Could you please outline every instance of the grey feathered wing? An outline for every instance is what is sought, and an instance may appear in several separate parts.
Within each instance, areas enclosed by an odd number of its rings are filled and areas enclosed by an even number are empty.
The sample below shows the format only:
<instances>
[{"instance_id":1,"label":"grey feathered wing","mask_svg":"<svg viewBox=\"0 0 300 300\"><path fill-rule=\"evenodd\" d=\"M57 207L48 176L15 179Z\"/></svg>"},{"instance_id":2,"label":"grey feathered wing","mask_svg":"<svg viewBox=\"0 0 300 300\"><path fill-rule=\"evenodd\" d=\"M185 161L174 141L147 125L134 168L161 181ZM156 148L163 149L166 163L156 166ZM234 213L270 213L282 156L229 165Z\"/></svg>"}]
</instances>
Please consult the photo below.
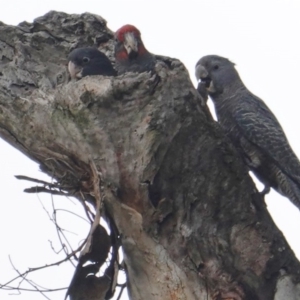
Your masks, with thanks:
<instances>
[{"instance_id":1,"label":"grey feathered wing","mask_svg":"<svg viewBox=\"0 0 300 300\"><path fill-rule=\"evenodd\" d=\"M248 92L248 95L243 97L243 103L235 111L234 116L237 126L244 137L253 144L257 146L261 151L277 165L279 169L295 182L300 189L300 162L290 146L281 126L273 114L261 99Z\"/></svg>"}]
</instances>

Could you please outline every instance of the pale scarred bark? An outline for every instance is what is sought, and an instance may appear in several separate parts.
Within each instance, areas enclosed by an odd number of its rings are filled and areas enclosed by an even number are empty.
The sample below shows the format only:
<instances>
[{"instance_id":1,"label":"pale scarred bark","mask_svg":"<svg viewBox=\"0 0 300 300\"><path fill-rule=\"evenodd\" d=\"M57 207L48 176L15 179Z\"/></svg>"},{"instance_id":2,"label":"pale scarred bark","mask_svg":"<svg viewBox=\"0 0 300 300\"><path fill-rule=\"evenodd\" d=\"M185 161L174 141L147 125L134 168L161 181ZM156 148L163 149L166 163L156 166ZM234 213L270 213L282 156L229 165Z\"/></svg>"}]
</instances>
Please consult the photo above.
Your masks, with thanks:
<instances>
[{"instance_id":1,"label":"pale scarred bark","mask_svg":"<svg viewBox=\"0 0 300 300\"><path fill-rule=\"evenodd\" d=\"M130 299L225 299L229 300L252 299L299 299L300 265L281 233L274 224L246 169L236 151L210 116L204 103L195 90L184 67L178 60L159 57L155 72L138 74L129 73L115 78L97 76L84 78L76 82L68 82L66 59L68 52L76 46L95 45L112 57L113 36L102 18L89 14L77 15L51 12L30 24L24 23L17 27L0 25L0 134L2 138L40 164L42 170L60 183L62 190L95 204L94 171L91 166L95 166L101 180L104 217L110 216L121 235ZM98 299L104 299L106 295L100 287ZM85 300L97 299L95 295L91 296L85 292Z\"/></svg>"}]
</instances>

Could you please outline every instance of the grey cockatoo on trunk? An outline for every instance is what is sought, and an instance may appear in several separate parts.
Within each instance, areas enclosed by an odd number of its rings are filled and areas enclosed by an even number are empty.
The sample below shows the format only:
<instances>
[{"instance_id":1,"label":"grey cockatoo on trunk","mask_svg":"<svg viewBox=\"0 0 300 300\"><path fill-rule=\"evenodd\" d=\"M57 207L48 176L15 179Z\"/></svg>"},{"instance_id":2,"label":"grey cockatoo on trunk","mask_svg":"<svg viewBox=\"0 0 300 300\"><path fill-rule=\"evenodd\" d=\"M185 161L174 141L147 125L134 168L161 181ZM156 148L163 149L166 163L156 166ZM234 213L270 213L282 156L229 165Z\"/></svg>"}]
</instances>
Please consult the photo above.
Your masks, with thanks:
<instances>
[{"instance_id":1,"label":"grey cockatoo on trunk","mask_svg":"<svg viewBox=\"0 0 300 300\"><path fill-rule=\"evenodd\" d=\"M271 187L281 194L287 197L300 209L300 163L297 157L294 153L288 141L280 124L274 115L263 101L249 91L243 83L232 62L225 58L215 55L209 55L201 58L196 65L196 79L201 80L197 90L202 91L206 90L214 103L218 121L239 151L245 162L254 173L265 185L265 192Z\"/></svg>"}]
</instances>

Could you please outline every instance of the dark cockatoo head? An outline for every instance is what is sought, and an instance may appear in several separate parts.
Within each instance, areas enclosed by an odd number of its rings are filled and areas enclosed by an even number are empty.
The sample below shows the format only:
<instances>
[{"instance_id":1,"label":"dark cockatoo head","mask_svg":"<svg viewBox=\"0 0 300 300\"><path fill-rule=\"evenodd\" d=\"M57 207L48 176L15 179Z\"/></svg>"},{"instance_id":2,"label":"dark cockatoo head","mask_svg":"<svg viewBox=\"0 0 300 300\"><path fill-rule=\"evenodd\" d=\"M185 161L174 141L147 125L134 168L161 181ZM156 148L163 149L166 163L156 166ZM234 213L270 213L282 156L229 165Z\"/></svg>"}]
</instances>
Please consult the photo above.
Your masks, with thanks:
<instances>
[{"instance_id":1,"label":"dark cockatoo head","mask_svg":"<svg viewBox=\"0 0 300 300\"><path fill-rule=\"evenodd\" d=\"M68 68L70 75L72 79L79 79L85 76L93 75L115 76L116 72L107 56L95 48L88 47L86 48L78 48L74 50L69 54L68 59Z\"/></svg>"},{"instance_id":2,"label":"dark cockatoo head","mask_svg":"<svg viewBox=\"0 0 300 300\"><path fill-rule=\"evenodd\" d=\"M203 85L207 91L209 95L216 96L223 93L226 88L229 87L236 82L241 82L238 74L232 62L226 58L221 57L216 55L210 55L202 57L198 62L197 61L195 74L198 81L200 81L198 88L199 89L203 90Z\"/></svg>"},{"instance_id":3,"label":"dark cockatoo head","mask_svg":"<svg viewBox=\"0 0 300 300\"><path fill-rule=\"evenodd\" d=\"M135 26L131 25L125 25L115 32L115 52L116 66L120 74L127 72L125 71L140 72L149 71L153 68L155 60L153 55L147 51L142 41L140 32Z\"/></svg>"}]
</instances>

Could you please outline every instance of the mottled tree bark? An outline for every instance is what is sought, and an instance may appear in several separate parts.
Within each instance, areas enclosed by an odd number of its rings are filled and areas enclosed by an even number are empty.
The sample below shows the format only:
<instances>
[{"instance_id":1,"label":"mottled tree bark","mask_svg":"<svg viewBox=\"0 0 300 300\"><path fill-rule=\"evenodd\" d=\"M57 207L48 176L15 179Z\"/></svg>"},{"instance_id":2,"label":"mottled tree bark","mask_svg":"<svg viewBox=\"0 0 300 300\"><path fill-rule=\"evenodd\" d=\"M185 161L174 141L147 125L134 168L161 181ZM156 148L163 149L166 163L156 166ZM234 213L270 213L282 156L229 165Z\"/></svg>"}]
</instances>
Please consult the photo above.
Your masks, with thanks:
<instances>
[{"instance_id":1,"label":"mottled tree bark","mask_svg":"<svg viewBox=\"0 0 300 300\"><path fill-rule=\"evenodd\" d=\"M0 24L0 136L27 156L40 164L41 170L56 179L62 190L73 193L78 199L86 199L95 205L97 196L95 190L95 168L98 173L101 183L103 203L102 215L113 219L120 235L123 249L130 299L204 299L251 299L300 299L300 265L282 234L276 227L265 207L264 200L257 191L245 167L236 151L210 116L204 103L195 90L184 67L178 60L159 57L155 72L138 74L129 73L115 78L107 78L99 76L88 77L76 82L68 82L66 59L68 52L73 48L86 45L96 45L112 58L113 35L102 18L89 14L77 15L51 12L31 23L23 23L16 27ZM86 291L85 299L105 299L105 294L101 288L98 294L90 297Z\"/></svg>"}]
</instances>

